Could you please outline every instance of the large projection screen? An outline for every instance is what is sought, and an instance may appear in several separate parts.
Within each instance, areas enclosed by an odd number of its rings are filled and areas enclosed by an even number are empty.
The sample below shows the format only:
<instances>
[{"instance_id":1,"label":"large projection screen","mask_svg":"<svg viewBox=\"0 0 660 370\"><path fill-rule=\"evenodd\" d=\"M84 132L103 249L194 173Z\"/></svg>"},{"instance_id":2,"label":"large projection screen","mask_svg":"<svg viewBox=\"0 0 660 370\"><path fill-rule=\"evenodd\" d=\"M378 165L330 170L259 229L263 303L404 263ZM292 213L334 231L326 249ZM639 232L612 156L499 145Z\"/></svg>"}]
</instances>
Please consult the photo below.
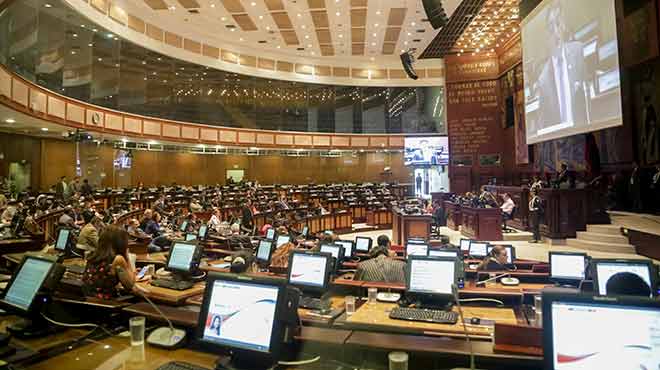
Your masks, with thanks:
<instances>
[{"instance_id":1,"label":"large projection screen","mask_svg":"<svg viewBox=\"0 0 660 370\"><path fill-rule=\"evenodd\" d=\"M615 0L544 0L522 23L523 62L525 89L525 108L527 145L539 142L621 125L622 117L619 61L616 26Z\"/></svg>"}]
</instances>

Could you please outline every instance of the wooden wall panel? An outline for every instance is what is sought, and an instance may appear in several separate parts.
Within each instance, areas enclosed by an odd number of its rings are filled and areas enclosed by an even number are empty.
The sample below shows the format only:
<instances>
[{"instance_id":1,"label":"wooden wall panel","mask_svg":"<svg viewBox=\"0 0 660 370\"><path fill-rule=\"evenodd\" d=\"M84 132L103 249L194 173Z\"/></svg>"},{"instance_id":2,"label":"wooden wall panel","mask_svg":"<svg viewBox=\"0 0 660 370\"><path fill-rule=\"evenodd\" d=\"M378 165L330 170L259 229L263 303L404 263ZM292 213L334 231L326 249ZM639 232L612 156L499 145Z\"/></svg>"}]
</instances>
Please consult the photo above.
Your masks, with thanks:
<instances>
[{"instance_id":1,"label":"wooden wall panel","mask_svg":"<svg viewBox=\"0 0 660 370\"><path fill-rule=\"evenodd\" d=\"M3 95L9 98L11 97L11 75L5 71L0 69L0 95Z\"/></svg>"},{"instance_id":2,"label":"wooden wall panel","mask_svg":"<svg viewBox=\"0 0 660 370\"><path fill-rule=\"evenodd\" d=\"M48 96L48 114L60 118L65 118L66 104L63 100L55 98ZM77 121L80 117L74 114L74 121ZM82 124L83 122L78 122ZM84 117L83 120L84 121Z\"/></svg>"},{"instance_id":3,"label":"wooden wall panel","mask_svg":"<svg viewBox=\"0 0 660 370\"><path fill-rule=\"evenodd\" d=\"M42 140L41 181L41 189L44 190L57 183L61 176L66 176L70 180L75 176L76 164L75 143L70 141L58 140Z\"/></svg>"},{"instance_id":4,"label":"wooden wall panel","mask_svg":"<svg viewBox=\"0 0 660 370\"><path fill-rule=\"evenodd\" d=\"M85 111L83 107L73 104L67 104L66 113L67 116L66 119L80 124L84 124L85 120Z\"/></svg>"},{"instance_id":5,"label":"wooden wall panel","mask_svg":"<svg viewBox=\"0 0 660 370\"><path fill-rule=\"evenodd\" d=\"M14 101L22 105L27 107L28 103L28 86L24 83L14 79L12 89L12 97Z\"/></svg>"},{"instance_id":6,"label":"wooden wall panel","mask_svg":"<svg viewBox=\"0 0 660 370\"><path fill-rule=\"evenodd\" d=\"M0 133L0 152L5 157L0 160L0 177L8 176L9 164L13 162L20 162L25 161L29 163L31 167L31 175L30 184L35 189L40 189L41 169L41 147L39 139L27 136L21 135Z\"/></svg>"},{"instance_id":7,"label":"wooden wall panel","mask_svg":"<svg viewBox=\"0 0 660 370\"><path fill-rule=\"evenodd\" d=\"M44 113L46 112L47 102L47 95L40 91L35 89L30 89L30 108L37 112Z\"/></svg>"}]
</instances>

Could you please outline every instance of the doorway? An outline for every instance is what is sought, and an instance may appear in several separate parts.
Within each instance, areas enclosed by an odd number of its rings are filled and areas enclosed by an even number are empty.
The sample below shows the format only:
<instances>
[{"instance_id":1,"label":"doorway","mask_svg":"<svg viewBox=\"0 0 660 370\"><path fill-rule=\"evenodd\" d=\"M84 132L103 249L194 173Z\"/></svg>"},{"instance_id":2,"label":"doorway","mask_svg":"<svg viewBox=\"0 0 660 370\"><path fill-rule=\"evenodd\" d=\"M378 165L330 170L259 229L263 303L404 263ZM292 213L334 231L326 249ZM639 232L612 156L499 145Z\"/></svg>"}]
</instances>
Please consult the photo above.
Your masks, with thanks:
<instances>
[{"instance_id":1,"label":"doorway","mask_svg":"<svg viewBox=\"0 0 660 370\"><path fill-rule=\"evenodd\" d=\"M234 169L232 170L226 170L226 180L230 179L230 177L233 181L233 182L237 183L243 180L245 174L245 170L241 169Z\"/></svg>"}]
</instances>

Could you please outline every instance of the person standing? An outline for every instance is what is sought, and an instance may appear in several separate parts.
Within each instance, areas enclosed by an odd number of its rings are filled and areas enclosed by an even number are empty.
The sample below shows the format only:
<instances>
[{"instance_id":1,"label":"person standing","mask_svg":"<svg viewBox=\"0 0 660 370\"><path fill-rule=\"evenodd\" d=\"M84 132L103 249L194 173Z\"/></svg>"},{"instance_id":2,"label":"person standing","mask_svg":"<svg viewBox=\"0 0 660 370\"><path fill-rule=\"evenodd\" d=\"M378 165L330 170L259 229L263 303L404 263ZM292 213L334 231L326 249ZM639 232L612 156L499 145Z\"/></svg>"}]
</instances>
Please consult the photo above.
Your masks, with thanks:
<instances>
[{"instance_id":1,"label":"person standing","mask_svg":"<svg viewBox=\"0 0 660 370\"><path fill-rule=\"evenodd\" d=\"M68 184L68 190L69 196L71 196L77 193L80 193L81 189L80 178L79 176L75 176L73 180Z\"/></svg>"},{"instance_id":2,"label":"person standing","mask_svg":"<svg viewBox=\"0 0 660 370\"><path fill-rule=\"evenodd\" d=\"M56 185L55 190L56 194L56 198L60 199L61 200L65 200L68 193L68 185L66 181L66 176L61 176L60 180Z\"/></svg>"},{"instance_id":3,"label":"person standing","mask_svg":"<svg viewBox=\"0 0 660 370\"><path fill-rule=\"evenodd\" d=\"M529 206L530 222L533 234L533 239L530 243L538 243L540 240L540 221L543 211L542 205L542 201L538 194L539 192L538 188L533 188L531 191L532 196L529 202Z\"/></svg>"},{"instance_id":4,"label":"person standing","mask_svg":"<svg viewBox=\"0 0 660 370\"><path fill-rule=\"evenodd\" d=\"M422 174L418 173L415 179L416 185L416 192L419 194L421 194L422 190L422 184L423 180L421 175Z\"/></svg>"}]
</instances>

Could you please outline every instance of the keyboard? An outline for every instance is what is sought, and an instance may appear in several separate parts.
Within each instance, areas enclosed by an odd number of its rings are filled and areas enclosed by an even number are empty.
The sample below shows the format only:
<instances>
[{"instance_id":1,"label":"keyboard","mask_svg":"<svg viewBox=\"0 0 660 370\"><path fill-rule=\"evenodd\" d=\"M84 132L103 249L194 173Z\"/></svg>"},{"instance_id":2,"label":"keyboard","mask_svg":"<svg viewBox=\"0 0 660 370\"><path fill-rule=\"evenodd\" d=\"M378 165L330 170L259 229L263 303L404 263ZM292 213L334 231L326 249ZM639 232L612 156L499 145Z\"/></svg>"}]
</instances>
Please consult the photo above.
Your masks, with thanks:
<instances>
[{"instance_id":1,"label":"keyboard","mask_svg":"<svg viewBox=\"0 0 660 370\"><path fill-rule=\"evenodd\" d=\"M157 370L211 370L206 368L192 364L184 362L182 362L172 361L158 367Z\"/></svg>"},{"instance_id":2,"label":"keyboard","mask_svg":"<svg viewBox=\"0 0 660 370\"><path fill-rule=\"evenodd\" d=\"M443 324L454 324L458 322L459 315L455 312L449 311L436 310L415 308L395 307L390 313L389 318L399 320L414 321L427 322Z\"/></svg>"},{"instance_id":3,"label":"keyboard","mask_svg":"<svg viewBox=\"0 0 660 370\"><path fill-rule=\"evenodd\" d=\"M307 297L304 296L300 298L298 307L303 308L315 310L319 310L323 308L321 300L317 298Z\"/></svg>"},{"instance_id":4,"label":"keyboard","mask_svg":"<svg viewBox=\"0 0 660 370\"><path fill-rule=\"evenodd\" d=\"M79 265L68 265L67 267L66 265L66 270L71 273L81 275L83 274L85 270L85 266Z\"/></svg>"},{"instance_id":5,"label":"keyboard","mask_svg":"<svg viewBox=\"0 0 660 370\"><path fill-rule=\"evenodd\" d=\"M151 285L154 286L159 287L176 290L180 290L178 291L189 289L193 287L194 283L190 281L178 281L166 279L156 279L151 281Z\"/></svg>"}]
</instances>

